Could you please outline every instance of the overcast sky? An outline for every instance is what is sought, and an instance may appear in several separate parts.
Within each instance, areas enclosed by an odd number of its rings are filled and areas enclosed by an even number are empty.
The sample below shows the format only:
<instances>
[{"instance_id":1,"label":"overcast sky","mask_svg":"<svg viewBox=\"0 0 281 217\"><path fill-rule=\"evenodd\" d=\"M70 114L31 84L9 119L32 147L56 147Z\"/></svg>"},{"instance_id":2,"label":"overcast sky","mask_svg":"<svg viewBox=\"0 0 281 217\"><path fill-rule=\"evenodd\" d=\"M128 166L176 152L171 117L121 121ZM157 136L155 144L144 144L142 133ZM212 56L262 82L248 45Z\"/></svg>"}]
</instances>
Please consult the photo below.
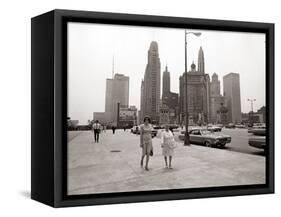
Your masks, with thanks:
<instances>
[{"instance_id":1,"label":"overcast sky","mask_svg":"<svg viewBox=\"0 0 281 217\"><path fill-rule=\"evenodd\" d=\"M166 63L170 72L171 82L171 91L179 93L179 77L184 71L184 30L172 28L138 27L133 26L75 23L68 23L68 115L73 119L78 119L81 124L86 123L88 119L92 119L94 112L103 112L105 107L105 96L106 78L112 78L112 62L114 55L114 69L115 73L120 73L130 77L129 105L134 105L140 108L140 93L141 79L143 78L147 61L147 53L150 44L153 40L158 42L159 53L161 65L161 80ZM188 67L189 69L193 60L197 66L198 52L201 45L203 49L205 60L205 73L209 73L210 78L215 71L217 73L221 82L221 92L223 95L223 76L231 72L240 73L241 102L242 112L250 112L250 104L246 99L255 97L254 110L256 110L265 104L265 34L199 30L194 30L190 29L189 31L201 32L202 36L198 37L191 34L187 36L188 43L187 51Z\"/></svg>"}]
</instances>

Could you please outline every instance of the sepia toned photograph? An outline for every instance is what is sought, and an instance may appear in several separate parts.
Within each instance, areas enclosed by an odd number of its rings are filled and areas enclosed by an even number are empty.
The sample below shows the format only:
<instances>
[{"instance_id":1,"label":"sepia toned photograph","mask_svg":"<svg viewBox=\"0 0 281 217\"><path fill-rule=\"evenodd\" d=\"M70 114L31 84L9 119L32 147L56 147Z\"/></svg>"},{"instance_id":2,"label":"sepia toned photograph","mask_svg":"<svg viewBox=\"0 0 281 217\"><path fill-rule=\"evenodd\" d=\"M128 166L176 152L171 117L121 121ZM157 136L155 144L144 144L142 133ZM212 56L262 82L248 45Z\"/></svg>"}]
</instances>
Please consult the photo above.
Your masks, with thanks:
<instances>
[{"instance_id":1,"label":"sepia toned photograph","mask_svg":"<svg viewBox=\"0 0 281 217\"><path fill-rule=\"evenodd\" d=\"M266 133L266 35L262 33L191 29L133 26L90 23L68 22L67 27L67 195L81 195L107 193L203 188L210 187L238 186L266 184L266 154L267 150Z\"/></svg>"}]
</instances>

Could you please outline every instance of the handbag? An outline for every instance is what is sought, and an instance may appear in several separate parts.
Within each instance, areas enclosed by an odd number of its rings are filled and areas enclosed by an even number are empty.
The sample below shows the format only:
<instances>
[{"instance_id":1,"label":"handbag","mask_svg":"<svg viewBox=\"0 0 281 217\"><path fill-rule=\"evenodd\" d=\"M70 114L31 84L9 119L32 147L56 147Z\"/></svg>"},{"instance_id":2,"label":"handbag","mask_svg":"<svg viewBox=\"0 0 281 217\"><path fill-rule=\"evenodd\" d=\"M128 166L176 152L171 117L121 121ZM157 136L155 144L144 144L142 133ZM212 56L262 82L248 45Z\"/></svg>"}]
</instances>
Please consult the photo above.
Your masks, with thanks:
<instances>
[{"instance_id":1,"label":"handbag","mask_svg":"<svg viewBox=\"0 0 281 217\"><path fill-rule=\"evenodd\" d=\"M153 156L153 150L151 148L150 155L151 156Z\"/></svg>"}]
</instances>

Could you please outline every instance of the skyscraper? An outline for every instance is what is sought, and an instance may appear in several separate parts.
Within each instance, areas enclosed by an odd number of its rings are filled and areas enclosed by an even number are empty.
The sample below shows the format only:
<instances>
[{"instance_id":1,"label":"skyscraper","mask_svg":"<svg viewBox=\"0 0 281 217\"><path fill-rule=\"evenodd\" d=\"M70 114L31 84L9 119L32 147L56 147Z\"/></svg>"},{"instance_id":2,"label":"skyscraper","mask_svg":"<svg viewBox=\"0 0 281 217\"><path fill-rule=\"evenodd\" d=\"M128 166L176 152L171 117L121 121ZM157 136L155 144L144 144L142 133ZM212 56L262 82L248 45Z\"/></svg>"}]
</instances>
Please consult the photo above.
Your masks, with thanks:
<instances>
[{"instance_id":1,"label":"skyscraper","mask_svg":"<svg viewBox=\"0 0 281 217\"><path fill-rule=\"evenodd\" d=\"M198 72L206 73L205 72L205 68L204 53L202 47L200 47L198 55Z\"/></svg>"},{"instance_id":2,"label":"skyscraper","mask_svg":"<svg viewBox=\"0 0 281 217\"><path fill-rule=\"evenodd\" d=\"M109 113L111 117L110 119L115 125L117 121L117 104L120 103L120 106L124 107L128 107L129 103L129 77L122 74L115 74L113 79L107 79L106 82L106 93L105 108L105 112Z\"/></svg>"},{"instance_id":3,"label":"skyscraper","mask_svg":"<svg viewBox=\"0 0 281 217\"><path fill-rule=\"evenodd\" d=\"M215 96L220 95L220 81L218 79L218 75L215 73L213 73L212 78L212 80L210 84L210 94L211 96Z\"/></svg>"},{"instance_id":4,"label":"skyscraper","mask_svg":"<svg viewBox=\"0 0 281 217\"><path fill-rule=\"evenodd\" d=\"M210 121L213 123L221 123L221 119L220 115L221 107L226 105L225 98L225 97L221 95L220 88L220 82L216 73L215 72L212 76L212 80L210 84Z\"/></svg>"},{"instance_id":5,"label":"skyscraper","mask_svg":"<svg viewBox=\"0 0 281 217\"><path fill-rule=\"evenodd\" d=\"M180 85L180 97L179 101L180 107L181 118L180 122L183 123L184 121L184 117L186 113L186 97L188 101L188 106L189 120L190 124L194 123L199 124L206 123L209 121L210 111L209 112L210 106L210 79L208 74L205 74L204 65L204 54L201 46L198 55L198 64L201 66L196 71L196 65L192 62L190 70L186 73L184 72L182 76L181 75L179 79ZM185 82L185 76L187 76L187 85ZM186 95L186 85L187 87L187 98Z\"/></svg>"},{"instance_id":6,"label":"skyscraper","mask_svg":"<svg viewBox=\"0 0 281 217\"><path fill-rule=\"evenodd\" d=\"M150 116L151 120L156 123L160 122L159 121L160 96L160 89L161 83L160 85L161 78L160 80L161 75L160 68L161 68L159 55L158 50L158 45L156 41L152 41L150 45L150 47L148 51L148 63L147 63L143 82L143 102L140 104L143 104L143 113L142 111L143 116L147 116L146 115Z\"/></svg>"},{"instance_id":7,"label":"skyscraper","mask_svg":"<svg viewBox=\"0 0 281 217\"><path fill-rule=\"evenodd\" d=\"M169 73L168 68L166 65L165 71L163 73L163 84L162 88L163 88L162 94L165 95L165 94L170 92L170 71Z\"/></svg>"},{"instance_id":8,"label":"skyscraper","mask_svg":"<svg viewBox=\"0 0 281 217\"><path fill-rule=\"evenodd\" d=\"M167 114L165 113L168 109L168 113L169 118L164 120L168 120L170 121L165 123L167 123L174 124L178 122L178 109L179 111L178 102L178 94L170 91L170 72L168 71L168 67L166 66L165 70L163 73L163 78L162 105L160 111L161 109L161 115L163 115L163 110L165 114L166 116ZM162 125L163 123L163 117L162 119Z\"/></svg>"},{"instance_id":9,"label":"skyscraper","mask_svg":"<svg viewBox=\"0 0 281 217\"><path fill-rule=\"evenodd\" d=\"M240 87L240 77L238 73L230 73L226 75L223 78L224 95L226 99L226 106L228 110L228 121L234 123L240 123L241 121L241 106Z\"/></svg>"}]
</instances>

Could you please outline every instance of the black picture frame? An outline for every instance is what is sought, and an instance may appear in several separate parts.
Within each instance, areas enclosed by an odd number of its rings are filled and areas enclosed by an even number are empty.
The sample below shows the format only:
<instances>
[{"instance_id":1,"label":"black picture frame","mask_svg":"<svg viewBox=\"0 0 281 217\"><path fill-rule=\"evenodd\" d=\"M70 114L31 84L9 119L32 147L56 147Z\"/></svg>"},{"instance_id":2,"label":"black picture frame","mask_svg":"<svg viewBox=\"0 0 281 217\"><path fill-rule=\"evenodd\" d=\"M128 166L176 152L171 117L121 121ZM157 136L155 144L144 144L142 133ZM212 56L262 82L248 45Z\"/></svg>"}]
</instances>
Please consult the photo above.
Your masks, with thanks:
<instances>
[{"instance_id":1,"label":"black picture frame","mask_svg":"<svg viewBox=\"0 0 281 217\"><path fill-rule=\"evenodd\" d=\"M31 110L32 116L31 157L31 198L54 207L62 207L105 204L185 199L194 198L200 198L245 195L274 193L274 23L263 23L202 19L125 14L81 11L63 10L54 10L33 18L31 22L31 83L32 101ZM66 25L68 21L77 22L130 25L137 26L168 27L231 31L265 33L266 37L266 117L267 133L266 137L268 146L266 153L266 184L258 185L219 187L189 189L134 192L98 194L94 195L80 195L66 196L67 176L67 158L66 154L67 136L66 126L67 110L67 32Z\"/></svg>"}]
</instances>

